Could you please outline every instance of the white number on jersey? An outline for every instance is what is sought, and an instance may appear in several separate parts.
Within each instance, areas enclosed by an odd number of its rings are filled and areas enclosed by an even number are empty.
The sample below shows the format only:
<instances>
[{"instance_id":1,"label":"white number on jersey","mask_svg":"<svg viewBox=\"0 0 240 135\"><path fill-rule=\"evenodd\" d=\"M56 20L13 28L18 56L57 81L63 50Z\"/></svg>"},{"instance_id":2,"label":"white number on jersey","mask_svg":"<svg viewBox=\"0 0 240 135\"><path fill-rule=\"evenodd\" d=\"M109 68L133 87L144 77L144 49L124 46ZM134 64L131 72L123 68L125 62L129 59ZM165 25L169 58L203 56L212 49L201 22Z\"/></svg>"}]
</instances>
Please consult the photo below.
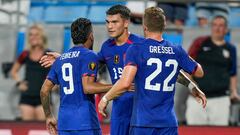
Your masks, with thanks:
<instances>
[{"instance_id":1,"label":"white number on jersey","mask_svg":"<svg viewBox=\"0 0 240 135\"><path fill-rule=\"evenodd\" d=\"M123 69L120 67L118 68L113 68L114 74L114 79L119 79L121 77Z\"/></svg>"},{"instance_id":2,"label":"white number on jersey","mask_svg":"<svg viewBox=\"0 0 240 135\"><path fill-rule=\"evenodd\" d=\"M65 87L63 87L64 92L67 96L67 94L72 94L74 92L74 88L73 79L72 67L71 63L64 63L62 66L62 74L63 80L69 83L69 88ZM66 71L67 69L69 72L69 73L67 76Z\"/></svg>"},{"instance_id":3,"label":"white number on jersey","mask_svg":"<svg viewBox=\"0 0 240 135\"><path fill-rule=\"evenodd\" d=\"M157 65L157 69L151 74L146 78L145 83L145 89L150 90L156 91L160 91L161 84L160 83L156 83L153 85L151 85L151 81L158 75L162 72L162 66L163 68L162 64L163 65L161 60L157 58L151 58L147 61L147 65L150 66L153 64L156 64ZM171 84L169 85L170 80L171 80L176 73L178 65L177 61L173 59L169 59L165 64L164 66L166 67L170 67L170 65L173 65L173 70L163 82L163 91L173 91L174 87L175 84Z\"/></svg>"}]
</instances>

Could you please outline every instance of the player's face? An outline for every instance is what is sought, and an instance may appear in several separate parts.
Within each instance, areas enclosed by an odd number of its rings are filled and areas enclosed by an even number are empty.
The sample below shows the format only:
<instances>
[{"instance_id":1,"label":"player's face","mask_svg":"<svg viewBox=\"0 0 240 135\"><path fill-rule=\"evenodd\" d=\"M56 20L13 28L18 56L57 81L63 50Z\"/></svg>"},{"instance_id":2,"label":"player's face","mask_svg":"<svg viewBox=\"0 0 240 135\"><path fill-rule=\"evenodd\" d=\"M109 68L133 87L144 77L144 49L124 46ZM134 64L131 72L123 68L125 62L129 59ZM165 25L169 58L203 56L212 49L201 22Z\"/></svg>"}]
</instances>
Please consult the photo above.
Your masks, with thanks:
<instances>
[{"instance_id":1,"label":"player's face","mask_svg":"<svg viewBox=\"0 0 240 135\"><path fill-rule=\"evenodd\" d=\"M120 14L115 14L117 15L108 15L106 19L106 25L109 36L113 38L117 38L121 36L125 31L126 33L126 30L128 26L128 20L127 20L123 18L122 18Z\"/></svg>"},{"instance_id":2,"label":"player's face","mask_svg":"<svg viewBox=\"0 0 240 135\"><path fill-rule=\"evenodd\" d=\"M32 28L31 30L30 28L29 35L29 44L32 46L42 46L43 44L43 40L41 32L37 29L36 28Z\"/></svg>"},{"instance_id":3,"label":"player's face","mask_svg":"<svg viewBox=\"0 0 240 135\"><path fill-rule=\"evenodd\" d=\"M225 20L221 18L215 18L217 19L213 20L212 25L211 32L212 30L212 36L215 38L219 39L223 39L225 35L227 32L227 27L225 23Z\"/></svg>"}]
</instances>

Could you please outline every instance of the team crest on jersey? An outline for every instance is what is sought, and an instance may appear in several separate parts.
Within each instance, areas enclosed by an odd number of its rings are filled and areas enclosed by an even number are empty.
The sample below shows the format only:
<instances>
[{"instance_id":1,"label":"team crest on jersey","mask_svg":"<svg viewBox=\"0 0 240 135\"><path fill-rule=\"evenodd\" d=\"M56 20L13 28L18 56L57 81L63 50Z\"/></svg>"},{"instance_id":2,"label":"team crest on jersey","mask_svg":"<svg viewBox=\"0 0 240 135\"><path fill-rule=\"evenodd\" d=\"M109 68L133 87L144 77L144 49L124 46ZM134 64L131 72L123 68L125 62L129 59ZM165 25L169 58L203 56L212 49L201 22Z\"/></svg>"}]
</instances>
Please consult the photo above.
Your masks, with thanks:
<instances>
[{"instance_id":1,"label":"team crest on jersey","mask_svg":"<svg viewBox=\"0 0 240 135\"><path fill-rule=\"evenodd\" d=\"M91 64L90 62L88 66L89 68L89 69L93 71L93 69L94 71L96 67L96 63L95 62L91 62Z\"/></svg>"},{"instance_id":2,"label":"team crest on jersey","mask_svg":"<svg viewBox=\"0 0 240 135\"><path fill-rule=\"evenodd\" d=\"M120 60L120 56L119 55L115 55L114 58L114 63L117 64L118 64Z\"/></svg>"},{"instance_id":3,"label":"team crest on jersey","mask_svg":"<svg viewBox=\"0 0 240 135\"><path fill-rule=\"evenodd\" d=\"M223 53L222 51L224 58L229 58L230 56L230 54L228 50L224 49L223 48Z\"/></svg>"}]
</instances>

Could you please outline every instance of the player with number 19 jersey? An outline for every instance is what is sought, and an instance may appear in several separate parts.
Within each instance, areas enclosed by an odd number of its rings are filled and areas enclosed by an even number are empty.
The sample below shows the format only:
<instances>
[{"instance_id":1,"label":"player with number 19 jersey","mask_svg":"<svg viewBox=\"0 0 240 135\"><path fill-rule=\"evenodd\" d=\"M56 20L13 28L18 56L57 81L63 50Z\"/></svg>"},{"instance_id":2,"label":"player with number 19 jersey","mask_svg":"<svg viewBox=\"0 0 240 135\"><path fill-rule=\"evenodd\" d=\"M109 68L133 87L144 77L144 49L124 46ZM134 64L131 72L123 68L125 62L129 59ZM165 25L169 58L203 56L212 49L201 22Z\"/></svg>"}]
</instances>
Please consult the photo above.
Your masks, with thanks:
<instances>
[{"instance_id":1,"label":"player with number 19 jersey","mask_svg":"<svg viewBox=\"0 0 240 135\"><path fill-rule=\"evenodd\" d=\"M125 66L129 65L133 65L137 67L137 72L135 78L135 92L134 99L133 112L131 122L131 127L141 127L162 128L177 127L177 122L174 110L174 102L175 84L180 70L182 69L187 72L191 74L195 71L197 67L197 63L189 58L185 51L183 50L181 46L173 45L169 42L165 40L159 41L152 39L148 38L141 43L135 44L130 47L127 52L126 57Z\"/></svg>"},{"instance_id":2,"label":"player with number 19 jersey","mask_svg":"<svg viewBox=\"0 0 240 135\"><path fill-rule=\"evenodd\" d=\"M143 41L144 38L134 34L130 34L126 43L120 46L116 45L115 41L112 37L104 42L101 49L99 53L98 52L99 61L105 63L107 66L108 70L110 74L111 80L113 84L121 77L124 65L124 60L126 53L127 49L134 43ZM133 92L126 92L121 96L114 100L113 103L111 117L111 135L117 134L121 134L122 135L129 132L130 120L132 112L133 98Z\"/></svg>"},{"instance_id":3,"label":"player with number 19 jersey","mask_svg":"<svg viewBox=\"0 0 240 135\"><path fill-rule=\"evenodd\" d=\"M57 58L52 67L49 73L47 78L55 84L60 84L60 104L58 116L58 130L96 130L100 129L99 123L96 112L94 94L84 94L82 82L82 76L97 76L97 66L98 64L97 59L97 55L92 51L87 49L82 46L75 46L66 52L62 54L59 58Z\"/></svg>"}]
</instances>

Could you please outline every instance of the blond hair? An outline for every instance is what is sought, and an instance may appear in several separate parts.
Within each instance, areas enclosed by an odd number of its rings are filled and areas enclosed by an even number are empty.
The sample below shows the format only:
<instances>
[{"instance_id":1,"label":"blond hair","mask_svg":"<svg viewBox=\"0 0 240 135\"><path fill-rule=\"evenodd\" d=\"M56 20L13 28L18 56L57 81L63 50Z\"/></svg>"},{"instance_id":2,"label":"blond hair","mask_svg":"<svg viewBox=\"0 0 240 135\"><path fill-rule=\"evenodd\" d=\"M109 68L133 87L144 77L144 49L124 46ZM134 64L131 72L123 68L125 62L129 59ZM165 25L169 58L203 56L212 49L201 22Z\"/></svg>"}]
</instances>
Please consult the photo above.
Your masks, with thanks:
<instances>
[{"instance_id":1,"label":"blond hair","mask_svg":"<svg viewBox=\"0 0 240 135\"><path fill-rule=\"evenodd\" d=\"M27 37L29 40L30 32L32 29L37 29L39 32L41 36L43 43L43 48L46 49L47 47L47 38L46 34L42 25L38 24L33 24L35 25L30 26L28 30L28 36ZM28 39L28 48L30 48L30 44Z\"/></svg>"},{"instance_id":2,"label":"blond hair","mask_svg":"<svg viewBox=\"0 0 240 135\"><path fill-rule=\"evenodd\" d=\"M164 12L161 8L157 7L150 7L146 9L145 9L144 13L143 20L144 25L148 28L148 31L153 32L163 32L164 28L165 28L166 22Z\"/></svg>"}]
</instances>

